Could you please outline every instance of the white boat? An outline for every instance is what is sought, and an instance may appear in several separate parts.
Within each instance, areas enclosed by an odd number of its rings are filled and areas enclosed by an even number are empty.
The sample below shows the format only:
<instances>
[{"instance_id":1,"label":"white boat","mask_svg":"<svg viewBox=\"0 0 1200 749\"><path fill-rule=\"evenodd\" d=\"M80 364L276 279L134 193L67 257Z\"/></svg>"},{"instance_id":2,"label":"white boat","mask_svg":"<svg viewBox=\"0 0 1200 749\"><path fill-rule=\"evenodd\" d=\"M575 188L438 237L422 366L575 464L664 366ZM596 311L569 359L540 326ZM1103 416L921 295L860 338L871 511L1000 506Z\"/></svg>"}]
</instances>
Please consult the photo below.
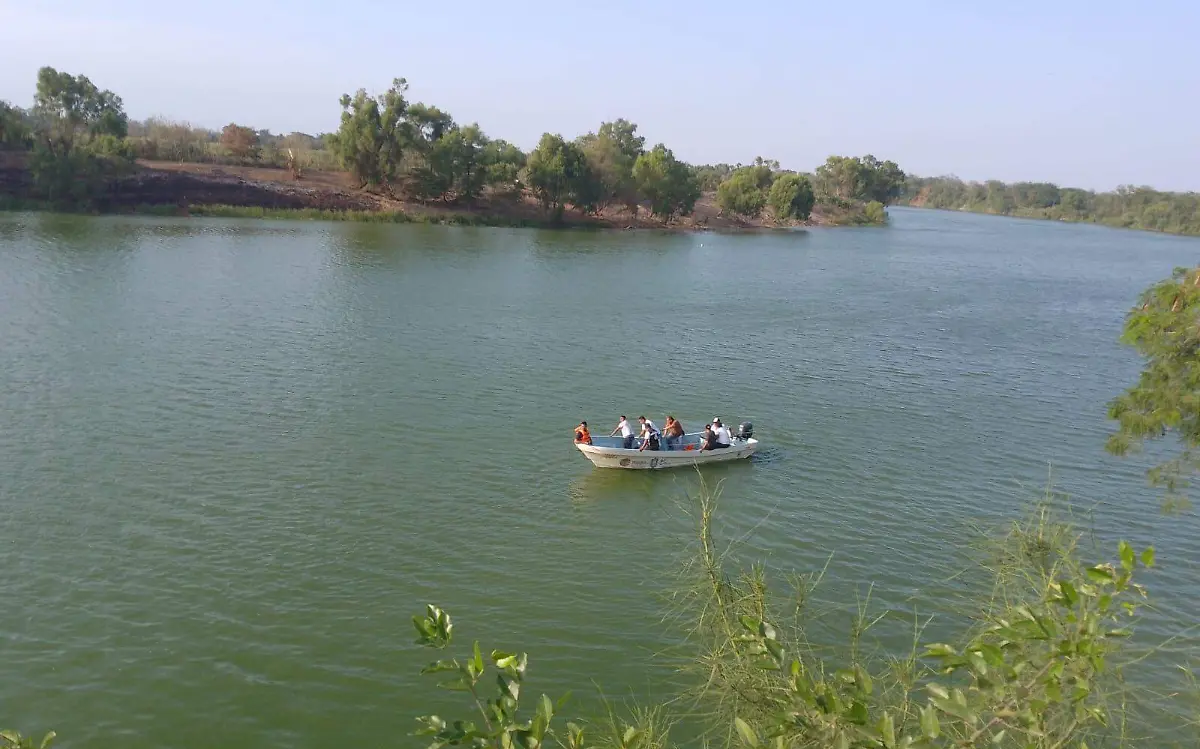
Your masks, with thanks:
<instances>
[{"instance_id":1,"label":"white boat","mask_svg":"<svg viewBox=\"0 0 1200 749\"><path fill-rule=\"evenodd\" d=\"M593 436L591 445L578 443L574 444L596 467L630 469L663 469L690 466L749 458L757 449L760 442L752 437L751 425L747 423L740 428L729 447L706 451L700 451L701 433L687 433L673 449L668 450L665 439L661 441L661 450L639 450L641 440L635 440L634 449L624 449L622 437Z\"/></svg>"}]
</instances>

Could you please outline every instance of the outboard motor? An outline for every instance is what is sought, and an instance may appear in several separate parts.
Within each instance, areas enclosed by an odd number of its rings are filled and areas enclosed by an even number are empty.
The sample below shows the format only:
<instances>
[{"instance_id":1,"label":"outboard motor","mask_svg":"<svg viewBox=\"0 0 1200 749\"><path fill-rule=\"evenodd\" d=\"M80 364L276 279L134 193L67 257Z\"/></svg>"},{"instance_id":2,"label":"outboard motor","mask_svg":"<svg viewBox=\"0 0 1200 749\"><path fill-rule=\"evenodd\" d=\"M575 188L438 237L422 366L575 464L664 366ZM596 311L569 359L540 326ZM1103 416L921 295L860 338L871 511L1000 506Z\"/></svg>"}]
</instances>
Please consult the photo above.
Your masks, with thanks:
<instances>
[{"instance_id":1,"label":"outboard motor","mask_svg":"<svg viewBox=\"0 0 1200 749\"><path fill-rule=\"evenodd\" d=\"M750 439L753 434L753 424L750 422L744 422L739 425L738 430L735 436L736 439L744 441Z\"/></svg>"}]
</instances>

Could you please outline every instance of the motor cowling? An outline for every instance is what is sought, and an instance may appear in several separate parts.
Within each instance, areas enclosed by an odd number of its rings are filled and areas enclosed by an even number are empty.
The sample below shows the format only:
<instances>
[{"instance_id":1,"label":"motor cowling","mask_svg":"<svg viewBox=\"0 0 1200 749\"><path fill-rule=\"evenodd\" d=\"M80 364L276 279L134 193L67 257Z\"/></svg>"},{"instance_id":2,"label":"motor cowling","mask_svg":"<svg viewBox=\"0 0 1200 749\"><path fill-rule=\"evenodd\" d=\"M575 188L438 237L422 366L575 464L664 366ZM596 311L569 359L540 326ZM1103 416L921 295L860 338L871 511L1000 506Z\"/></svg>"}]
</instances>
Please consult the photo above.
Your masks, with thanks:
<instances>
[{"instance_id":1,"label":"motor cowling","mask_svg":"<svg viewBox=\"0 0 1200 749\"><path fill-rule=\"evenodd\" d=\"M736 437L737 439L746 440L750 439L753 434L753 424L750 422L744 422L739 425Z\"/></svg>"}]
</instances>

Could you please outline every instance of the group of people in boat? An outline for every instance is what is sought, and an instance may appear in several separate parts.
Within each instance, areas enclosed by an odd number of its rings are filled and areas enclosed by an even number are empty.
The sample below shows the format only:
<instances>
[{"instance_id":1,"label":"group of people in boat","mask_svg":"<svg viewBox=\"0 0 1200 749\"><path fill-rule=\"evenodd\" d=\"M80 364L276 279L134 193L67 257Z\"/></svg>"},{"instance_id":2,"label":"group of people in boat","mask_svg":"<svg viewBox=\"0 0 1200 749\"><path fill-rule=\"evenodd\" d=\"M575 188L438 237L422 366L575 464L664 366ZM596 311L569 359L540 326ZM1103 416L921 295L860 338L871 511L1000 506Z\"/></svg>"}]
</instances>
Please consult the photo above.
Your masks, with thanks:
<instances>
[{"instance_id":1,"label":"group of people in boat","mask_svg":"<svg viewBox=\"0 0 1200 749\"><path fill-rule=\"evenodd\" d=\"M640 432L635 439L634 430L625 416L621 415L618 423L609 436L621 436L623 449L634 449L636 443L638 451L679 450L683 442L685 433L681 423L671 415L666 416L663 428L661 432L654 423L645 416L639 416ZM728 448L732 445L732 434L719 418L714 418L711 423L706 424L701 435L700 452ZM583 421L575 428L575 443L593 445L587 422ZM690 445L685 449L693 449Z\"/></svg>"}]
</instances>

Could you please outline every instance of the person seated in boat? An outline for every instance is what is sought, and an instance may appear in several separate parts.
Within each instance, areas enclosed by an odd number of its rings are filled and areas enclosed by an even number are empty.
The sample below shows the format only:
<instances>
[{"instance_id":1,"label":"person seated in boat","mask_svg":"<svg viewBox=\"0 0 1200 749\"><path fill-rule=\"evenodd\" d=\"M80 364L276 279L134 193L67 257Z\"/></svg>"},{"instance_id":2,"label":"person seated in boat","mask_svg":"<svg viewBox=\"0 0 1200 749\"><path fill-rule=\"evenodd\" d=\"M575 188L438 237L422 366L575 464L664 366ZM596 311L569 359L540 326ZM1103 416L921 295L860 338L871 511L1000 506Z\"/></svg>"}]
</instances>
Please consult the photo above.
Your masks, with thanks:
<instances>
[{"instance_id":1,"label":"person seated in boat","mask_svg":"<svg viewBox=\"0 0 1200 749\"><path fill-rule=\"evenodd\" d=\"M648 420L642 417L642 430L641 437L642 443L639 451L651 450L656 451L660 449L660 434L656 427Z\"/></svg>"},{"instance_id":2,"label":"person seated in boat","mask_svg":"<svg viewBox=\"0 0 1200 749\"><path fill-rule=\"evenodd\" d=\"M622 415L618 424L609 436L616 436L619 432L623 439L622 447L625 449L632 449L634 438L632 429L628 423L626 417Z\"/></svg>"},{"instance_id":3,"label":"person seated in boat","mask_svg":"<svg viewBox=\"0 0 1200 749\"><path fill-rule=\"evenodd\" d=\"M665 423L663 433L665 440L667 450L673 450L677 449L685 433L681 424L673 416L669 415L665 417Z\"/></svg>"},{"instance_id":4,"label":"person seated in boat","mask_svg":"<svg viewBox=\"0 0 1200 749\"><path fill-rule=\"evenodd\" d=\"M586 421L582 421L575 429L575 443L582 444L593 445Z\"/></svg>"},{"instance_id":5,"label":"person seated in boat","mask_svg":"<svg viewBox=\"0 0 1200 749\"><path fill-rule=\"evenodd\" d=\"M712 428L712 424L706 425L701 438L702 443L699 451L711 451L729 447L729 445L718 444L716 433Z\"/></svg>"},{"instance_id":6,"label":"person seated in boat","mask_svg":"<svg viewBox=\"0 0 1200 749\"><path fill-rule=\"evenodd\" d=\"M717 443L722 447L729 447L732 443L732 436L730 430L724 426L719 418L714 418L712 426L716 437Z\"/></svg>"}]
</instances>

